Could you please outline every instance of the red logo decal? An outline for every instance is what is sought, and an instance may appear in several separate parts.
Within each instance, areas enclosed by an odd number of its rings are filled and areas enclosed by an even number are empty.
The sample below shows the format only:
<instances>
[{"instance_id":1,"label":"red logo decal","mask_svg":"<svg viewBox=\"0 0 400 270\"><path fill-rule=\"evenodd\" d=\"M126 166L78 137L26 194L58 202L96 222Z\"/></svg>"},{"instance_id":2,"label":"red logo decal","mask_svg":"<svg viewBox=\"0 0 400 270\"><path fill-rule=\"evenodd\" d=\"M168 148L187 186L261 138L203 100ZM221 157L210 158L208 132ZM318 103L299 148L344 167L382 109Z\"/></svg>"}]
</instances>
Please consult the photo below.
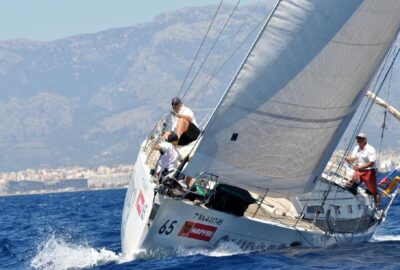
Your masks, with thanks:
<instances>
[{"instance_id":1,"label":"red logo decal","mask_svg":"<svg viewBox=\"0 0 400 270\"><path fill-rule=\"evenodd\" d=\"M144 201L145 203L144 197L142 193L142 192L141 190L137 199L136 204L135 204L138 215L141 216L142 211L144 206Z\"/></svg>"},{"instance_id":2,"label":"red logo decal","mask_svg":"<svg viewBox=\"0 0 400 270\"><path fill-rule=\"evenodd\" d=\"M178 235L179 236L195 239L204 241L208 242L212 237L218 228L216 227L202 224L189 221L186 221L182 227Z\"/></svg>"}]
</instances>

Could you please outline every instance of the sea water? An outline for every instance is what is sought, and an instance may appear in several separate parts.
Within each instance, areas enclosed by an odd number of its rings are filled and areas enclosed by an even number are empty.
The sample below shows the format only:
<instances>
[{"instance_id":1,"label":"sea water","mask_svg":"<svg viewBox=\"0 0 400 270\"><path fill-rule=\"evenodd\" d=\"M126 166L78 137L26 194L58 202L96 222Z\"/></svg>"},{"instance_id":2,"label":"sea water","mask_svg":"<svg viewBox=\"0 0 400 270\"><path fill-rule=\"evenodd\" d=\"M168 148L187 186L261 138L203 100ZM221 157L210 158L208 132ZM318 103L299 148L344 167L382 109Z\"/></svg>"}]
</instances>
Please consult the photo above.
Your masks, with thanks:
<instances>
[{"instance_id":1,"label":"sea water","mask_svg":"<svg viewBox=\"0 0 400 270\"><path fill-rule=\"evenodd\" d=\"M390 269L400 269L400 199L395 202L387 218L371 241L367 243L326 248L288 248L252 253L242 253L238 247L230 243L219 246L216 250L198 249L177 249L172 251L153 253L143 250L128 259L121 256L120 233L120 226L125 190L109 190L107 191L97 191L4 197L0 197L0 269L153 269L253 269Z\"/></svg>"}]
</instances>

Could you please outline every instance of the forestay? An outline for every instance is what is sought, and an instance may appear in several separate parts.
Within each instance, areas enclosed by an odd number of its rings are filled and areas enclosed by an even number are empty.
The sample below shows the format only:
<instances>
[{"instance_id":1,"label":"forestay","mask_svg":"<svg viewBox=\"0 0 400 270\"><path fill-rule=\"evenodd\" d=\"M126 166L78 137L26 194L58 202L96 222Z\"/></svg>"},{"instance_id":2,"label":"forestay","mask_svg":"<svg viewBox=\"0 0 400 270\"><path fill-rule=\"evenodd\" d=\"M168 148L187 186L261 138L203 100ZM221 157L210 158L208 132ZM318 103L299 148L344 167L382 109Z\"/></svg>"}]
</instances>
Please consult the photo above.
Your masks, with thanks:
<instances>
[{"instance_id":1,"label":"forestay","mask_svg":"<svg viewBox=\"0 0 400 270\"><path fill-rule=\"evenodd\" d=\"M210 171L220 176L220 181L240 186L248 189L263 191L269 189L269 195L274 194L294 195L303 193L312 189L315 179L319 176L363 97L367 86L393 41L400 25L400 0L283 0L278 3L210 120L195 154L185 170L186 175L196 176L203 171Z\"/></svg>"}]
</instances>

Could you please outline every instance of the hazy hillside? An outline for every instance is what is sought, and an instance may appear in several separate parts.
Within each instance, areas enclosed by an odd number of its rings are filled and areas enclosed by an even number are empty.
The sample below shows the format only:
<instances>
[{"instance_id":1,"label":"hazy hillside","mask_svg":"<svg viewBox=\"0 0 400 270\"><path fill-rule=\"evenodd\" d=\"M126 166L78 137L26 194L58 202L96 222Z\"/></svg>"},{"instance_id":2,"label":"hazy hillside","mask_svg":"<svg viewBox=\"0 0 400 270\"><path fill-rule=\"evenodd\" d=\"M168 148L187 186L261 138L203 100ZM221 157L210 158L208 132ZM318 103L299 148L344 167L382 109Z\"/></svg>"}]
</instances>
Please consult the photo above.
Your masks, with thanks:
<instances>
[{"instance_id":1,"label":"hazy hillside","mask_svg":"<svg viewBox=\"0 0 400 270\"><path fill-rule=\"evenodd\" d=\"M171 97L177 94L214 13L216 6L199 8L188 8L160 15L150 22L126 28L113 29L93 34L80 35L50 42L40 42L25 40L0 41L0 170L13 170L31 167L75 165L92 166L100 164L129 163L134 161L139 143L154 124L155 120L166 112ZM188 95L188 103L195 108L209 108L214 106L240 63L245 53L254 39L257 27L271 6L273 0L269 5L241 7L232 19L199 75ZM199 56L202 60L218 36L233 7L225 6L216 21L216 25ZM246 37L254 32L233 58L210 84L204 86L216 68L228 58ZM375 110L366 129L378 135L383 113ZM392 85L391 99L400 107L399 65L396 65L397 74ZM387 141L390 146L399 145L400 125L393 121L388 125L393 135Z\"/></svg>"},{"instance_id":2,"label":"hazy hillside","mask_svg":"<svg viewBox=\"0 0 400 270\"><path fill-rule=\"evenodd\" d=\"M11 170L29 167L77 164L89 166L122 162L127 163L134 161L138 145L153 125L155 120L167 110L171 96L176 95L210 22L216 6L200 8L188 8L160 15L151 22L130 27L71 37L50 42L39 42L24 40L0 41L0 152L0 170ZM201 87L210 77L216 67L220 65L259 24L269 8L265 5L240 8L230 22L201 72L188 96L195 97L196 104L188 100L194 107L209 108L214 106L254 38L254 33L234 58L206 88ZM228 17L234 6L225 6L216 21L199 59L203 59Z\"/></svg>"}]
</instances>

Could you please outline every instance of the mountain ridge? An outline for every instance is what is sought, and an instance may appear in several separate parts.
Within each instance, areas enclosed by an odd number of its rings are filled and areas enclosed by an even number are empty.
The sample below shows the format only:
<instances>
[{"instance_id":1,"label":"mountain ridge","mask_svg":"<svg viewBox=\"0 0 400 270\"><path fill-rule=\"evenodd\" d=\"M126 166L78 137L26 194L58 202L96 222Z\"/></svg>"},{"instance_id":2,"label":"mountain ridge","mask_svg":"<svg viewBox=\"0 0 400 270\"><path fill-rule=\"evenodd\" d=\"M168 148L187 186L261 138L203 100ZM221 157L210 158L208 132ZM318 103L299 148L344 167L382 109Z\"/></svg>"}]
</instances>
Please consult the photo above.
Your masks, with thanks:
<instances>
[{"instance_id":1,"label":"mountain ridge","mask_svg":"<svg viewBox=\"0 0 400 270\"><path fill-rule=\"evenodd\" d=\"M92 166L134 162L139 143L149 131L157 119L169 109L169 99L177 93L215 10L215 6L188 8L164 13L156 17L152 21L129 27L110 29L94 33L84 34L51 41L31 41L24 39L0 41L0 150L3 154L0 158L0 170L18 170L30 167L51 167L75 165ZM232 49L232 34L249 16L249 11L256 11L250 17L254 21L243 27L242 37L260 21L270 4L258 6L244 6L239 9L226 30L226 35L222 35L214 54L210 56L208 63L215 64L223 53ZM206 100L215 103L218 99L250 44L248 44L222 75L214 80L207 89L207 93L197 93L198 99L193 105L200 104ZM216 27L211 31L203 51L199 56L203 58L228 16L233 6L225 4L216 20ZM211 70L204 69L197 76L203 80L210 78Z\"/></svg>"},{"instance_id":2,"label":"mountain ridge","mask_svg":"<svg viewBox=\"0 0 400 270\"><path fill-rule=\"evenodd\" d=\"M52 41L32 41L23 39L0 41L0 152L0 170L5 171L29 168L80 165L90 167L134 162L138 146L160 116L168 111L170 98L177 94L215 11L215 5L206 7L188 8L164 13L147 22L130 27L115 28L93 33L72 36ZM260 23L272 6L273 0L259 6L243 6L238 9L192 86L186 100L194 108L213 108L218 101L254 40ZM226 5L222 9L209 36L199 54L199 59L204 59L234 6ZM369 132L378 135L382 110L374 109L365 129ZM215 70L240 44L251 33L252 33L238 52L210 84L206 84ZM390 120L388 132L400 136L400 128L397 122ZM399 138L388 139L389 147L399 147ZM395 106L399 107L400 93L394 93ZM399 89L399 78L395 75L392 87ZM204 111L196 111L200 119ZM396 75L400 69L397 63L395 69ZM194 71L200 66L196 63ZM190 75L186 87L191 80Z\"/></svg>"}]
</instances>

